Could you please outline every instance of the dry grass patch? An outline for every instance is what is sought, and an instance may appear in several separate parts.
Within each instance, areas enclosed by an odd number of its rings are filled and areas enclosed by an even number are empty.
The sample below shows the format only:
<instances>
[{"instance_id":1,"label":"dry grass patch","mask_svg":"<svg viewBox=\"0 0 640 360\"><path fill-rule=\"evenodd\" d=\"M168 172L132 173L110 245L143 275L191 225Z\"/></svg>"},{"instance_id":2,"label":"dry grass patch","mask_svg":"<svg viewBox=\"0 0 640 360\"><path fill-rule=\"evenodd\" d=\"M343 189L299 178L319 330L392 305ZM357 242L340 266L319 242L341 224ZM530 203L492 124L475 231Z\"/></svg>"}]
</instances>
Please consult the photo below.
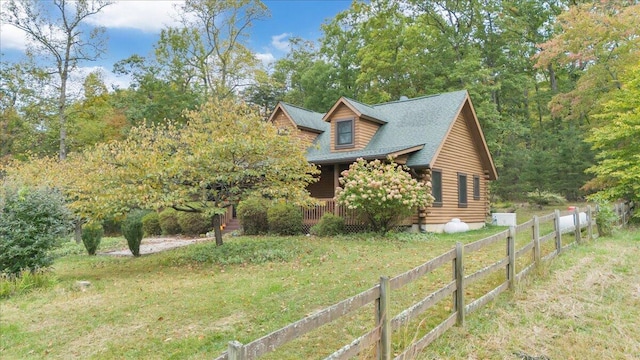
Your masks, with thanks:
<instances>
[{"instance_id":1,"label":"dry grass patch","mask_svg":"<svg viewBox=\"0 0 640 360\"><path fill-rule=\"evenodd\" d=\"M467 318L468 322L464 328L455 328L436 342L421 355L423 359L459 358L470 359L520 359L528 357L542 359L636 359L640 358L640 297L637 290L640 283L640 269L637 265L637 260L640 256L640 232L621 232L613 238L605 238L573 249L564 253L547 268L538 272L542 276L521 284L516 292L501 296L498 301Z\"/></svg>"}]
</instances>

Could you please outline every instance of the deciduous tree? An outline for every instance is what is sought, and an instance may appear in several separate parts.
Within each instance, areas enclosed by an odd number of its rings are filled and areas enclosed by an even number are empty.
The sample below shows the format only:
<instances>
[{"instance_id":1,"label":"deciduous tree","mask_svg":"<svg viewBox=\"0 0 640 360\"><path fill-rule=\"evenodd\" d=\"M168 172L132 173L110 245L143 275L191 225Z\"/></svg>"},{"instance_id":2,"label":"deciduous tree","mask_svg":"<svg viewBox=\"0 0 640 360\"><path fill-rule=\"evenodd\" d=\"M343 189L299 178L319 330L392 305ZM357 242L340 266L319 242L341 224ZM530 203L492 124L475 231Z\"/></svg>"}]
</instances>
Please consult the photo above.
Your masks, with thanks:
<instances>
[{"instance_id":1,"label":"deciduous tree","mask_svg":"<svg viewBox=\"0 0 640 360\"><path fill-rule=\"evenodd\" d=\"M50 158L39 158L27 163L15 162L6 168L7 178L19 178L31 184L39 183L62 189L73 210L83 218L97 220L114 216L124 216L131 209L157 209L170 207L180 211L201 212L214 216L217 244L222 245L219 215L225 212L225 208L250 194L258 194L265 197L285 199L300 204L310 200L305 186L314 181L315 167L307 162L296 139L278 134L272 124L265 122L259 113L245 104L226 99L209 101L199 109L186 114L188 124L177 127L170 122L159 124L145 124L132 128L127 139L100 144L79 154L71 154L65 162Z\"/></svg>"},{"instance_id":2,"label":"deciduous tree","mask_svg":"<svg viewBox=\"0 0 640 360\"><path fill-rule=\"evenodd\" d=\"M170 73L193 82L202 89L205 99L210 95L222 98L232 95L249 79L257 63L256 56L245 46L248 32L253 23L268 16L268 9L260 0L186 0L179 7L182 28L168 28L164 30L156 47L156 56L160 64L170 70Z\"/></svg>"},{"instance_id":3,"label":"deciduous tree","mask_svg":"<svg viewBox=\"0 0 640 360\"><path fill-rule=\"evenodd\" d=\"M567 119L588 120L589 113L602 95L614 89L619 89L621 85L619 74L624 67L637 61L640 51L640 30L638 26L640 15L640 4L623 0L613 1L590 1L572 6L558 17L558 26L562 29L555 36L540 45L542 51L536 55L538 67L560 66L569 68L578 80L574 88L556 95L550 104L552 113Z\"/></svg>"},{"instance_id":4,"label":"deciduous tree","mask_svg":"<svg viewBox=\"0 0 640 360\"><path fill-rule=\"evenodd\" d=\"M59 159L65 159L67 154L67 116L66 112L68 103L67 84L71 74L77 69L79 63L85 61L93 61L99 58L104 50L103 33L105 29L98 27L88 28L85 20L101 11L105 7L111 3L106 0L79 0L75 1L61 0L55 0L51 3L34 0L10 0L7 4L3 4L2 21L12 25L25 32L33 44L29 51L33 55L41 55L48 63L47 70L57 76L57 113L59 129ZM48 7L52 6L52 13Z\"/></svg>"},{"instance_id":5,"label":"deciduous tree","mask_svg":"<svg viewBox=\"0 0 640 360\"><path fill-rule=\"evenodd\" d=\"M587 184L588 189L599 190L598 197L613 201L624 199L640 203L640 140L640 86L640 64L635 64L620 76L621 88L609 95L595 116L602 125L593 129L587 140L591 143L596 152L597 164L587 170L596 177Z\"/></svg>"}]
</instances>

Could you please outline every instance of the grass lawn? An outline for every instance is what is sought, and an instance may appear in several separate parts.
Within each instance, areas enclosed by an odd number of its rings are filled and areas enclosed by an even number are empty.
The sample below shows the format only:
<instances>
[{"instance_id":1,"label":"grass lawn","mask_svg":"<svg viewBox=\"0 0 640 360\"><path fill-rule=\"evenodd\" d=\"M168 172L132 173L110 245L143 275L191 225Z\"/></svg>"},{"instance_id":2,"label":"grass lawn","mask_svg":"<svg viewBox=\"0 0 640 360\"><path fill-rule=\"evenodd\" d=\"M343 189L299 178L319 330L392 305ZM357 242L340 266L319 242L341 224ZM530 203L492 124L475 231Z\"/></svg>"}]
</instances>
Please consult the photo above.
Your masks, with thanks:
<instances>
[{"instance_id":1,"label":"grass lawn","mask_svg":"<svg viewBox=\"0 0 640 360\"><path fill-rule=\"evenodd\" d=\"M246 343L374 285L381 275L393 276L410 269L451 248L457 239L472 241L497 231L491 228L454 237L423 234L402 234L382 238L366 235L333 238L299 237L229 238L223 247L217 249L213 243L198 244L141 258L75 255L71 244L65 247L67 255L57 259L54 265L54 273L58 280L56 286L0 300L0 359L46 358L211 358L226 350L227 342L235 339ZM361 317L369 322L336 325L317 332L284 348L275 358L298 358L332 352L359 336L361 331L373 324L373 310L364 314L354 314L355 319ZM74 285L81 280L91 281L92 286L84 292Z\"/></svg>"},{"instance_id":2,"label":"grass lawn","mask_svg":"<svg viewBox=\"0 0 640 360\"><path fill-rule=\"evenodd\" d=\"M465 327L455 327L435 342L420 355L419 359L640 359L640 267L637 262L640 257L640 232L636 229L632 231L620 231L610 238L602 238L584 245L572 248L543 268L537 275L520 284L517 292L508 292L497 300L469 317Z\"/></svg>"},{"instance_id":3,"label":"grass lawn","mask_svg":"<svg viewBox=\"0 0 640 360\"><path fill-rule=\"evenodd\" d=\"M398 234L382 238L371 235L362 235L332 238L300 237L229 237L224 247L216 248L211 242L138 258L82 255L75 245L69 245L60 251L65 254L55 261L53 273L57 280L54 286L0 300L0 359L47 358L120 358L189 359L212 358L224 351L230 339L246 343L375 285L381 275L394 276L410 269L452 248L456 241L471 242L504 229L489 227L482 230L452 235ZM343 346L374 326L373 307L366 307L287 345L277 352L264 358L279 359L321 358ZM392 294L392 312L397 313L449 279L452 274L442 271ZM409 327L405 333L394 336L394 346L401 349L418 331ZM445 301L423 325L438 322L450 305ZM84 292L75 285L81 279L93 284ZM123 246L122 239L108 239L107 247ZM491 288L491 282L469 291L481 293ZM448 359L445 344L438 346ZM485 256L480 253L475 255L480 262Z\"/></svg>"}]
</instances>

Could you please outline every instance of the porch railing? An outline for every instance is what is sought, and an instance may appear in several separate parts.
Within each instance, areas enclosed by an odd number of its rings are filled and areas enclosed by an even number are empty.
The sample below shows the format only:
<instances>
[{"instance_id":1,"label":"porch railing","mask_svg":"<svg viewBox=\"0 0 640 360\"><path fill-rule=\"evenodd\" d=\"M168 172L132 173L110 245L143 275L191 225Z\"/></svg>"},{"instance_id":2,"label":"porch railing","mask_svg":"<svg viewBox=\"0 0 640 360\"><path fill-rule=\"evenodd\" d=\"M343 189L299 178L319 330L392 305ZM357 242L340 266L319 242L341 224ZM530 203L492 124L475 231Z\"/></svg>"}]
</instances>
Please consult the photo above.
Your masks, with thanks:
<instances>
[{"instance_id":1,"label":"porch railing","mask_svg":"<svg viewBox=\"0 0 640 360\"><path fill-rule=\"evenodd\" d=\"M319 204L315 206L307 208L302 208L303 214L303 223L307 226L316 225L325 213L331 213L345 219L345 225L354 225L359 226L364 224L355 212L339 204L333 199L318 199Z\"/></svg>"}]
</instances>

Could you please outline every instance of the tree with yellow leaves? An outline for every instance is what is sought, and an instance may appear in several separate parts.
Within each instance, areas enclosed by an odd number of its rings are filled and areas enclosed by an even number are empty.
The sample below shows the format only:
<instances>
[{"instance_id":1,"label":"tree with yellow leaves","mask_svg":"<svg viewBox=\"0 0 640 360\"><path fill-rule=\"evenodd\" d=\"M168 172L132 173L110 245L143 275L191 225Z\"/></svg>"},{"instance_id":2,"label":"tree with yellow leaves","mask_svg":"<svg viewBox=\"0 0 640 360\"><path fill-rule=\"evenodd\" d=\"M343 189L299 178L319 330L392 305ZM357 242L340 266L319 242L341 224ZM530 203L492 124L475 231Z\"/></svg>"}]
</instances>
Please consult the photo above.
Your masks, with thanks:
<instances>
[{"instance_id":1,"label":"tree with yellow leaves","mask_svg":"<svg viewBox=\"0 0 640 360\"><path fill-rule=\"evenodd\" d=\"M308 200L307 185L314 181L313 176L318 170L307 162L301 147L291 137L279 135L273 125L263 121L259 113L245 104L230 99L207 102L200 109L186 113L187 123L181 127L171 123L143 125L132 128L127 139L97 145L81 154L69 156L67 160L41 159L30 164L8 167L7 174L11 177L29 177L37 182L48 181L52 186L63 188L72 209L81 216L94 219L122 215L135 208L157 209L171 207L179 211L202 212L213 216L217 245L223 245L220 230L220 214L224 213L225 208L251 193L257 193L270 198L283 198L298 203ZM45 173L39 173L34 165L47 166Z\"/></svg>"}]
</instances>

